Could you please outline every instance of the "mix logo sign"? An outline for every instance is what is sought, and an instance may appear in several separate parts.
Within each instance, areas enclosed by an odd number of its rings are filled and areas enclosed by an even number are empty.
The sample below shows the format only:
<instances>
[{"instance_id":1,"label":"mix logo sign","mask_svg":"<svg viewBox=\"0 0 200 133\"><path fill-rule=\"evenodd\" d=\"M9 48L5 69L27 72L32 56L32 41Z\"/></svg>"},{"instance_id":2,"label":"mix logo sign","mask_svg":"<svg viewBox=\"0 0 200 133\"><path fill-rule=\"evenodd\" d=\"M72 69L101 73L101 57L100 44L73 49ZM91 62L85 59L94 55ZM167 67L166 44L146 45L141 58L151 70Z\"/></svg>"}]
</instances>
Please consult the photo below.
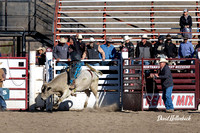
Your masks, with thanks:
<instances>
[{"instance_id":1,"label":"mix logo sign","mask_svg":"<svg viewBox=\"0 0 200 133\"><path fill-rule=\"evenodd\" d=\"M185 109L190 108L195 108L195 94L193 93L173 93L172 96L172 101L175 109L181 108ZM164 101L163 103L162 97L162 93L155 93L154 96L151 92L150 94L144 94L143 99L143 108L146 109L152 108L156 108L160 109L165 108Z\"/></svg>"}]
</instances>

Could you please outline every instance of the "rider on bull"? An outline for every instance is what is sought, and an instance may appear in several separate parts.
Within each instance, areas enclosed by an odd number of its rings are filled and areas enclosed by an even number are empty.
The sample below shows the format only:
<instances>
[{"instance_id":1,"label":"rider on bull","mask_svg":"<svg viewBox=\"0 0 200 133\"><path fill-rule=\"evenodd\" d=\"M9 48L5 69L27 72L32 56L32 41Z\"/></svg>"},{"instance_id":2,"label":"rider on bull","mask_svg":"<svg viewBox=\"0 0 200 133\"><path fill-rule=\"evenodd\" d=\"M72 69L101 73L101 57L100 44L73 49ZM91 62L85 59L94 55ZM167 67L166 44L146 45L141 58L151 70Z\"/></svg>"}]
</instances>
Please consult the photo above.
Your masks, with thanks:
<instances>
[{"instance_id":1,"label":"rider on bull","mask_svg":"<svg viewBox=\"0 0 200 133\"><path fill-rule=\"evenodd\" d=\"M76 41L74 37L72 37L73 41L73 45L70 45L69 50L71 62L70 63L68 78L69 79L68 84L69 82L70 89L75 89L75 80L78 76L79 75L81 70L81 66L83 65L83 62L81 62L82 57L83 53L83 49L85 49L85 43L82 42L82 37L81 35L77 35L76 38L77 36Z\"/></svg>"}]
</instances>

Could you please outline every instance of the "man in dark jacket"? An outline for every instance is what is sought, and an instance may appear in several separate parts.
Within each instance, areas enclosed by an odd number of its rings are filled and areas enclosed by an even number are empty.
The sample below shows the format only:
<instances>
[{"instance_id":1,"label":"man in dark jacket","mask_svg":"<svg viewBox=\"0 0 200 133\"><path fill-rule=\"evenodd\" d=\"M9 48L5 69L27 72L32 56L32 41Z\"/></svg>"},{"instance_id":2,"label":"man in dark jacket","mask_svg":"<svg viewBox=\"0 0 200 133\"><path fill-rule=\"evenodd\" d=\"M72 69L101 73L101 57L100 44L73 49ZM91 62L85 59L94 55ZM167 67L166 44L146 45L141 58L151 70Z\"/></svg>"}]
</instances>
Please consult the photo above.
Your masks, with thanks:
<instances>
[{"instance_id":1,"label":"man in dark jacket","mask_svg":"<svg viewBox=\"0 0 200 133\"><path fill-rule=\"evenodd\" d=\"M172 95L173 85L173 80L172 75L170 69L167 64L168 62L165 58L161 58L160 61L160 73L158 74L150 75L151 77L155 76L155 78L157 78L161 79L162 89L163 93L162 94L162 98L165 104L166 110L166 112L170 113L174 112L174 109L171 96Z\"/></svg>"},{"instance_id":2,"label":"man in dark jacket","mask_svg":"<svg viewBox=\"0 0 200 133\"><path fill-rule=\"evenodd\" d=\"M177 49L176 45L172 43L171 38L172 37L168 34L166 37L165 46L165 51L168 58L176 58L178 53L177 50Z\"/></svg>"},{"instance_id":3,"label":"man in dark jacket","mask_svg":"<svg viewBox=\"0 0 200 133\"><path fill-rule=\"evenodd\" d=\"M159 41L155 43L154 48L154 52L152 53L154 53L153 57L156 58L160 57L158 58L164 58L166 55L165 49L164 38L163 36L159 36L158 40Z\"/></svg>"},{"instance_id":4,"label":"man in dark jacket","mask_svg":"<svg viewBox=\"0 0 200 133\"><path fill-rule=\"evenodd\" d=\"M180 31L183 32L191 32L192 22L192 18L189 14L188 16L188 10L186 9L184 9L183 14L180 18L179 26L180 25L181 26ZM186 34L187 34L190 39L192 38L192 33L182 33L183 38Z\"/></svg>"}]
</instances>

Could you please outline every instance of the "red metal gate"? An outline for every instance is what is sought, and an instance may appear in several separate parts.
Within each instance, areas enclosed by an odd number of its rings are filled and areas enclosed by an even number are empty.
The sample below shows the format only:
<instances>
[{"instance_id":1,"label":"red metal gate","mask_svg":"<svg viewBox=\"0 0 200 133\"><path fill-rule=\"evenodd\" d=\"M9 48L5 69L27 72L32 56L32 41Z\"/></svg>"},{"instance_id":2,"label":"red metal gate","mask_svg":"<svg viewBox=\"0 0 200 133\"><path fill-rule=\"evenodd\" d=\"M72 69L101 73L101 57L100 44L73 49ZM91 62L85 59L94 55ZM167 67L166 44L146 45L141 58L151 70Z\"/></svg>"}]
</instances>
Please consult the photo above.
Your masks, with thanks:
<instances>
[{"instance_id":1,"label":"red metal gate","mask_svg":"<svg viewBox=\"0 0 200 133\"><path fill-rule=\"evenodd\" d=\"M148 79L145 73L153 73L157 72L160 66L158 65L154 65L157 59L149 59L135 60L131 61L130 59L124 59L123 72L123 109L134 110L146 110L165 109L164 104L162 100L162 90L161 83L160 79L152 80L154 79ZM199 59L169 59L169 65L170 68L172 72L173 80L174 84L172 96L174 107L176 109L197 109L198 105L200 101L199 97L200 93L199 88ZM150 62L150 65L143 65L146 61ZM176 62L176 65L170 65L171 62ZM185 62L191 64L186 66ZM124 63L128 61L130 63ZM136 63L140 61L142 63ZM133 65L127 65L131 63Z\"/></svg>"}]
</instances>

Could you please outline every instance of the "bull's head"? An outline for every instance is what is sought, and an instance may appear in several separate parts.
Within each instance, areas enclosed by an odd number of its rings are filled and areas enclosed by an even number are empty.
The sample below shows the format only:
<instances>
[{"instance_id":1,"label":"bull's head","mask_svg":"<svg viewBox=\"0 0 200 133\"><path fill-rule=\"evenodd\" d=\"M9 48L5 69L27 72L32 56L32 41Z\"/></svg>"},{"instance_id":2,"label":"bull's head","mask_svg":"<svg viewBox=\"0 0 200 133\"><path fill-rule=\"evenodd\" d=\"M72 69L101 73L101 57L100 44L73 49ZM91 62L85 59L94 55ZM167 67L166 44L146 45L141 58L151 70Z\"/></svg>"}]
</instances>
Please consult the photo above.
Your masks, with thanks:
<instances>
[{"instance_id":1,"label":"bull's head","mask_svg":"<svg viewBox=\"0 0 200 133\"><path fill-rule=\"evenodd\" d=\"M44 83L41 89L42 90L41 97L44 101L45 100L51 95L52 95L51 87L46 84L48 83Z\"/></svg>"}]
</instances>

